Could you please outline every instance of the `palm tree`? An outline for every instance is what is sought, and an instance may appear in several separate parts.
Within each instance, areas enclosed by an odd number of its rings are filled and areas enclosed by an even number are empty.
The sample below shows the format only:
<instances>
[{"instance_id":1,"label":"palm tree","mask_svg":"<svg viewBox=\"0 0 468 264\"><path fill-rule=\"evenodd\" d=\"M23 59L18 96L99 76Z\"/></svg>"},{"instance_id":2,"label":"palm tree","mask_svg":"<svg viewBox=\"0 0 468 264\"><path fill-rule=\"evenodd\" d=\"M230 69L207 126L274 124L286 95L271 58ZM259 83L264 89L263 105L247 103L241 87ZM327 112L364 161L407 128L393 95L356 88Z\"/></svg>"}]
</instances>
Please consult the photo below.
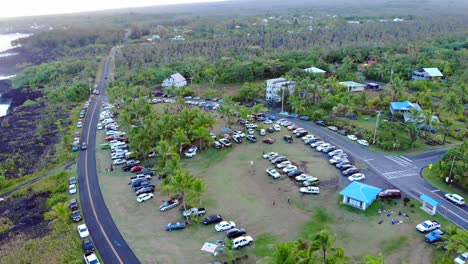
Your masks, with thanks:
<instances>
[{"instance_id":1,"label":"palm tree","mask_svg":"<svg viewBox=\"0 0 468 264\"><path fill-rule=\"evenodd\" d=\"M200 207L201 203L201 196L206 190L206 186L203 182L201 178L196 178L193 183L191 192L197 201L197 206Z\"/></svg>"},{"instance_id":2,"label":"palm tree","mask_svg":"<svg viewBox=\"0 0 468 264\"><path fill-rule=\"evenodd\" d=\"M161 140L158 144L155 149L156 153L158 153L159 161L158 168L161 169L165 168L166 165L168 160L172 157L177 155L177 151L175 146L170 144L169 142L165 140Z\"/></svg>"},{"instance_id":3,"label":"palm tree","mask_svg":"<svg viewBox=\"0 0 468 264\"><path fill-rule=\"evenodd\" d=\"M169 181L165 183L170 187L165 187L168 189L180 194L182 200L184 211L187 210L187 206L186 202L187 194L189 193L193 186L195 179L195 178L189 171L181 169L177 169L169 179Z\"/></svg>"},{"instance_id":4,"label":"palm tree","mask_svg":"<svg viewBox=\"0 0 468 264\"><path fill-rule=\"evenodd\" d=\"M178 127L179 128L176 128L173 135L172 136L172 142L174 142L178 148L179 154L180 156L182 153L182 149L184 145L190 143L190 141L187 135L186 130L185 132L182 128Z\"/></svg>"},{"instance_id":5,"label":"palm tree","mask_svg":"<svg viewBox=\"0 0 468 264\"><path fill-rule=\"evenodd\" d=\"M391 85L390 83L390 88L392 96L392 101L396 101L402 94L404 90L403 83L402 85L402 81L398 76L393 79L393 83Z\"/></svg>"},{"instance_id":6,"label":"palm tree","mask_svg":"<svg viewBox=\"0 0 468 264\"><path fill-rule=\"evenodd\" d=\"M273 255L273 259L272 264L297 264L301 263L297 261L302 261L302 263L308 263L303 261L306 261L298 258L300 258L298 246L298 242L291 242L289 243L279 243L276 247L275 251Z\"/></svg>"},{"instance_id":7,"label":"palm tree","mask_svg":"<svg viewBox=\"0 0 468 264\"><path fill-rule=\"evenodd\" d=\"M327 262L327 253L334 248L333 247L337 237L330 233L331 232L327 229L322 229L322 230L313 236L312 241L311 247L316 250L320 250L322 252L323 258L323 263L326 264Z\"/></svg>"},{"instance_id":8,"label":"palm tree","mask_svg":"<svg viewBox=\"0 0 468 264\"><path fill-rule=\"evenodd\" d=\"M200 127L195 127L192 132L192 141L198 140L199 144L199 150L202 151L203 147L203 142L208 142L212 141L212 139L209 132L206 127L204 127L198 126Z\"/></svg>"},{"instance_id":9,"label":"palm tree","mask_svg":"<svg viewBox=\"0 0 468 264\"><path fill-rule=\"evenodd\" d=\"M181 168L180 160L180 156L178 155L174 155L168 160L167 160L162 169L162 174L167 176L171 175L177 170Z\"/></svg>"},{"instance_id":10,"label":"palm tree","mask_svg":"<svg viewBox=\"0 0 468 264\"><path fill-rule=\"evenodd\" d=\"M455 93L451 93L445 97L444 98L442 101L442 109L449 113L449 117L452 118L453 116L454 115L459 114L462 108L462 103L461 105L460 99Z\"/></svg>"},{"instance_id":11,"label":"palm tree","mask_svg":"<svg viewBox=\"0 0 468 264\"><path fill-rule=\"evenodd\" d=\"M380 252L377 256L369 255L365 256L364 264L385 264L385 260L383 255Z\"/></svg>"},{"instance_id":12,"label":"palm tree","mask_svg":"<svg viewBox=\"0 0 468 264\"><path fill-rule=\"evenodd\" d=\"M442 243L438 246L445 249L446 250L444 256L447 257L451 255L452 253L457 252L467 252L468 250L468 232L465 230L458 229L456 226L452 226L447 229L446 230L446 234L443 238Z\"/></svg>"}]
</instances>

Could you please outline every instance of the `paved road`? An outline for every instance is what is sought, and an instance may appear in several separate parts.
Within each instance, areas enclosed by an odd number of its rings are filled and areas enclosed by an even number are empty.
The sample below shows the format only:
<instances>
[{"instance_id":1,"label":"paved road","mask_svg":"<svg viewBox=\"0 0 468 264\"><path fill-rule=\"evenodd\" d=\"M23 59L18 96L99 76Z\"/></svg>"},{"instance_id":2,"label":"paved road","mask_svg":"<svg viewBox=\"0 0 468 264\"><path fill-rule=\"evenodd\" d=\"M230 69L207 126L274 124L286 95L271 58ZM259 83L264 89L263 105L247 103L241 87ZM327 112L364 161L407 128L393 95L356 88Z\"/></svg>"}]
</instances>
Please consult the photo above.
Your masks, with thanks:
<instances>
[{"instance_id":1,"label":"paved road","mask_svg":"<svg viewBox=\"0 0 468 264\"><path fill-rule=\"evenodd\" d=\"M115 264L140 263L138 259L122 237L109 212L104 201L99 184L96 167L95 151L96 143L96 129L99 117L99 109L104 98L105 88L107 85L107 77L109 74L109 66L112 55L104 60L101 76L98 86L101 95L94 98L89 107L83 129L82 139L86 139L88 146L88 150L80 152L77 165L78 172L79 190L81 205L89 231L102 259L104 263Z\"/></svg>"},{"instance_id":2,"label":"paved road","mask_svg":"<svg viewBox=\"0 0 468 264\"><path fill-rule=\"evenodd\" d=\"M389 183L413 198L420 200L419 195L424 194L439 202L439 206L437 212L460 227L466 230L468 229L468 209L467 205L460 207L448 202L444 197L445 193L439 190L428 183L421 177L421 170L429 164L434 163L444 154L445 150L437 150L419 155L406 157L402 156L386 155L379 153L373 152L367 149L339 134L317 125L312 122L289 119L294 123L306 129L314 134L344 150L353 158L368 166L367 170L371 172L369 176L378 175L383 187ZM370 182L374 183L376 179L367 179L363 182ZM279 115L275 117L281 118Z\"/></svg>"}]
</instances>

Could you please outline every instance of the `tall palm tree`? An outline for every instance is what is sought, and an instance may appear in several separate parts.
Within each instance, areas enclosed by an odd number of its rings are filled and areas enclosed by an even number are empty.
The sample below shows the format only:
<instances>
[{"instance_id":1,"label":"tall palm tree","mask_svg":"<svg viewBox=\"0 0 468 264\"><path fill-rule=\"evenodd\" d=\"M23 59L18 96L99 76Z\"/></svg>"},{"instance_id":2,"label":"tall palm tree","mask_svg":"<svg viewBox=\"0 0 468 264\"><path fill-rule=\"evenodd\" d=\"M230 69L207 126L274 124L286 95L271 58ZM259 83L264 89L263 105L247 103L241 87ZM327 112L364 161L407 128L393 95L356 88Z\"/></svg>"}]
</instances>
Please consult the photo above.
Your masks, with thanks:
<instances>
[{"instance_id":1,"label":"tall palm tree","mask_svg":"<svg viewBox=\"0 0 468 264\"><path fill-rule=\"evenodd\" d=\"M445 144L447 135L449 134L450 129L453 124L453 120L448 118L443 118L440 124L444 133L443 144Z\"/></svg>"},{"instance_id":2,"label":"tall palm tree","mask_svg":"<svg viewBox=\"0 0 468 264\"><path fill-rule=\"evenodd\" d=\"M180 194L182 200L184 211L187 210L187 205L186 203L187 195L190 191L192 189L195 178L189 171L181 169L177 169L169 179L169 181L165 183L169 185L168 189Z\"/></svg>"},{"instance_id":3,"label":"tall palm tree","mask_svg":"<svg viewBox=\"0 0 468 264\"><path fill-rule=\"evenodd\" d=\"M209 132L207 128L205 127L197 126L199 127L195 127L192 131L192 141L198 141L199 143L199 150L202 151L203 147L203 142L208 142L212 141L212 139Z\"/></svg>"},{"instance_id":4,"label":"tall palm tree","mask_svg":"<svg viewBox=\"0 0 468 264\"><path fill-rule=\"evenodd\" d=\"M450 94L443 98L442 103L442 109L449 113L449 117L452 118L454 114L459 114L462 108L462 105L459 97L454 93L450 93Z\"/></svg>"},{"instance_id":5,"label":"tall palm tree","mask_svg":"<svg viewBox=\"0 0 468 264\"><path fill-rule=\"evenodd\" d=\"M179 128L176 128L173 135L172 136L172 142L174 142L178 148L178 152L180 156L182 153L182 149L184 145L190 143L190 141L187 135L187 132L182 129L183 128L177 127Z\"/></svg>"},{"instance_id":6,"label":"tall palm tree","mask_svg":"<svg viewBox=\"0 0 468 264\"><path fill-rule=\"evenodd\" d=\"M287 243L280 243L277 245L273 254L272 264L299 264L301 260L304 263L308 263L303 261L306 261L301 259L300 260L300 256L298 247L297 242L291 242Z\"/></svg>"},{"instance_id":7,"label":"tall palm tree","mask_svg":"<svg viewBox=\"0 0 468 264\"><path fill-rule=\"evenodd\" d=\"M167 176L171 175L177 170L181 168L180 157L179 155L174 155L168 160L166 162L163 168L162 169L162 174Z\"/></svg>"},{"instance_id":8,"label":"tall palm tree","mask_svg":"<svg viewBox=\"0 0 468 264\"><path fill-rule=\"evenodd\" d=\"M449 257L452 253L457 252L467 252L468 250L468 232L465 230L458 229L456 226L452 226L447 229L446 230L446 234L443 238L442 243L438 245L440 246L438 247L443 248L446 250L444 254L445 257Z\"/></svg>"},{"instance_id":9,"label":"tall palm tree","mask_svg":"<svg viewBox=\"0 0 468 264\"><path fill-rule=\"evenodd\" d=\"M327 229L323 229L312 237L311 247L316 250L320 250L322 253L323 259L323 263L326 264L327 262L327 253L331 250L333 249L334 244L336 240L336 236L330 233L331 232Z\"/></svg>"},{"instance_id":10,"label":"tall palm tree","mask_svg":"<svg viewBox=\"0 0 468 264\"><path fill-rule=\"evenodd\" d=\"M396 101L401 96L404 91L402 80L401 80L398 76L393 79L393 83L391 84L390 85L390 89L392 96L392 101Z\"/></svg>"},{"instance_id":11,"label":"tall palm tree","mask_svg":"<svg viewBox=\"0 0 468 264\"><path fill-rule=\"evenodd\" d=\"M175 146L171 144L166 140L160 140L158 144L155 149L156 153L158 153L159 161L158 167L159 169L163 169L166 165L167 161L172 157L177 155L177 150Z\"/></svg>"},{"instance_id":12,"label":"tall palm tree","mask_svg":"<svg viewBox=\"0 0 468 264\"><path fill-rule=\"evenodd\" d=\"M191 192L196 200L197 202L197 206L200 207L201 203L201 196L206 190L206 186L203 182L201 178L196 178L193 183Z\"/></svg>"}]
</instances>

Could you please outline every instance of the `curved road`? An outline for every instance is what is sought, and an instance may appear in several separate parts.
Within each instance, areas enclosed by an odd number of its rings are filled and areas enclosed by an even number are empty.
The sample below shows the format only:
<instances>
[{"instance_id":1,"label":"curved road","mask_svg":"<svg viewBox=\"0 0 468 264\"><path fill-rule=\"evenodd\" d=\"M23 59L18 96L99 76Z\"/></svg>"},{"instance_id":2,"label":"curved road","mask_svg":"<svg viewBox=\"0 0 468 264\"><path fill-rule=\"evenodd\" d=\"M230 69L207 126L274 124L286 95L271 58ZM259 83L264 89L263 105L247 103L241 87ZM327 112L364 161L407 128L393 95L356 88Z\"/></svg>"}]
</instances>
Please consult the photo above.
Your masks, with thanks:
<instances>
[{"instance_id":1,"label":"curved road","mask_svg":"<svg viewBox=\"0 0 468 264\"><path fill-rule=\"evenodd\" d=\"M78 177L78 184L82 210L85 217L86 223L96 247L104 263L117 264L117 263L126 264L140 263L140 262L124 240L113 220L111 215L107 208L103 198L99 184L99 180L97 175L95 154L96 144L96 129L99 117L99 112L104 96L105 89L107 85L107 77L109 74L109 65L113 57L113 50L111 55L105 59L102 68L101 77L98 83L98 89L101 95L94 98L89 106L83 128L82 139L85 139L88 145L88 150L80 152L77 163Z\"/></svg>"},{"instance_id":2,"label":"curved road","mask_svg":"<svg viewBox=\"0 0 468 264\"><path fill-rule=\"evenodd\" d=\"M445 150L435 150L426 153L413 156L401 156L387 155L371 151L363 147L341 135L311 122L287 118L290 121L304 128L328 142L342 149L355 159L368 166L365 171L370 177L364 181L380 181L382 184L389 183L413 198L419 200L420 195L424 194L439 202L437 212L461 228L468 230L468 206L464 205L460 207L448 202L444 197L444 192L431 185L424 180L421 175L422 169L431 163L435 163L445 152ZM278 118L285 118L273 113L269 113L274 115Z\"/></svg>"}]
</instances>

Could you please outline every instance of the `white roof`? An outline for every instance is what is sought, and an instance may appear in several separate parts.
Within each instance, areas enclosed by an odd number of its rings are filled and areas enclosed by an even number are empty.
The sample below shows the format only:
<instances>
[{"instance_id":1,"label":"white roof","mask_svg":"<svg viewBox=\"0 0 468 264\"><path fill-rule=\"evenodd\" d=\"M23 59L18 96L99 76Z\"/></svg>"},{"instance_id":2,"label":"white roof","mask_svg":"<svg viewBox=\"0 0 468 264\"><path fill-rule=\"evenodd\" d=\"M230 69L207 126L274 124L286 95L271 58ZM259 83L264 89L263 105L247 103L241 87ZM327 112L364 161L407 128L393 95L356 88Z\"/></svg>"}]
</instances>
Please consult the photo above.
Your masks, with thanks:
<instances>
[{"instance_id":1,"label":"white roof","mask_svg":"<svg viewBox=\"0 0 468 264\"><path fill-rule=\"evenodd\" d=\"M344 81L346 82L341 82L339 83L348 87L366 87L364 86L366 85L362 84L352 81Z\"/></svg>"},{"instance_id":2,"label":"white roof","mask_svg":"<svg viewBox=\"0 0 468 264\"><path fill-rule=\"evenodd\" d=\"M304 70L305 71L311 73L325 73L326 71L315 67L311 67Z\"/></svg>"},{"instance_id":3,"label":"white roof","mask_svg":"<svg viewBox=\"0 0 468 264\"><path fill-rule=\"evenodd\" d=\"M182 82L187 80L178 72L171 75L171 77L177 82Z\"/></svg>"},{"instance_id":4,"label":"white roof","mask_svg":"<svg viewBox=\"0 0 468 264\"><path fill-rule=\"evenodd\" d=\"M424 71L430 75L428 76L435 77L443 77L443 75L439 70L438 68L423 68Z\"/></svg>"}]
</instances>

